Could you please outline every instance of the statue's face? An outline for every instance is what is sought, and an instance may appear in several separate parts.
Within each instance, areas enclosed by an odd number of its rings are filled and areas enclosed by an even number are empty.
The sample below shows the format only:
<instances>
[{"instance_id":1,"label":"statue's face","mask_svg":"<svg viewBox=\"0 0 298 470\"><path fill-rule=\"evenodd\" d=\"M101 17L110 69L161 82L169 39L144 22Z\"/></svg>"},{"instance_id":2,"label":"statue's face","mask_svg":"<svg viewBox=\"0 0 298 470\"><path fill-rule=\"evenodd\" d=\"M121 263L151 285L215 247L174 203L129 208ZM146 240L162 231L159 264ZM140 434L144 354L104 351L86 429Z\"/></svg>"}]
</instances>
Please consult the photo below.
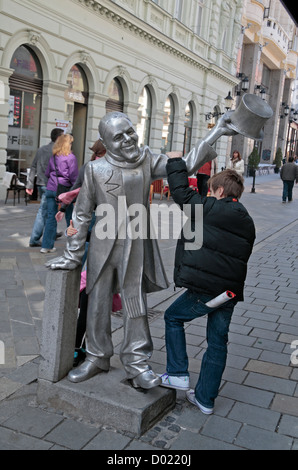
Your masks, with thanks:
<instances>
[{"instance_id":1,"label":"statue's face","mask_svg":"<svg viewBox=\"0 0 298 470\"><path fill-rule=\"evenodd\" d=\"M122 160L129 162L133 162L137 160L139 156L138 137L131 123L128 119L123 117L119 117L111 120L105 131L104 140L105 145L110 154L114 155Z\"/></svg>"}]
</instances>

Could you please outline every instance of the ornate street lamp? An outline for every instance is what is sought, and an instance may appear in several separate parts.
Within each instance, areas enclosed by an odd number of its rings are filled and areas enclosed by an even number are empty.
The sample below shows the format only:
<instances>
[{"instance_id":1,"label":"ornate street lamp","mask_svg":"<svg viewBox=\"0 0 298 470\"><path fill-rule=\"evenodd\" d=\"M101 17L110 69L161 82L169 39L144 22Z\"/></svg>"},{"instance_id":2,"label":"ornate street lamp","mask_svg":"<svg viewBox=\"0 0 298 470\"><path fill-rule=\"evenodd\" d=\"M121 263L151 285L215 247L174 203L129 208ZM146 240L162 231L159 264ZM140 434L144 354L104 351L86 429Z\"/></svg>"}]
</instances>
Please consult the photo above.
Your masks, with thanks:
<instances>
[{"instance_id":1,"label":"ornate street lamp","mask_svg":"<svg viewBox=\"0 0 298 470\"><path fill-rule=\"evenodd\" d=\"M234 100L233 99L231 95L231 94L230 90L229 92L225 99L225 107L228 112L231 108Z\"/></svg>"}]
</instances>

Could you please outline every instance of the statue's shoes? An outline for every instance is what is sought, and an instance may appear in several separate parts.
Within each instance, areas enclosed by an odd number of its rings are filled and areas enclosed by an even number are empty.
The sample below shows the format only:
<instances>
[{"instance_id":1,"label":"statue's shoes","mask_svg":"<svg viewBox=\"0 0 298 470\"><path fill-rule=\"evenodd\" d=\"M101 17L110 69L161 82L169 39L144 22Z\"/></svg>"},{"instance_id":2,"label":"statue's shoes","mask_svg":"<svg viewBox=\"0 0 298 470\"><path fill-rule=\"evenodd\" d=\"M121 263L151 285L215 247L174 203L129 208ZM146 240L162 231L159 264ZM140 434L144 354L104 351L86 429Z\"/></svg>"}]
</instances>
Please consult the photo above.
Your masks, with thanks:
<instances>
[{"instance_id":1,"label":"statue's shoes","mask_svg":"<svg viewBox=\"0 0 298 470\"><path fill-rule=\"evenodd\" d=\"M85 359L85 361L79 366L73 369L69 372L67 377L69 381L77 383L80 382L87 380L101 372L108 372L98 367L95 362Z\"/></svg>"},{"instance_id":2,"label":"statue's shoes","mask_svg":"<svg viewBox=\"0 0 298 470\"><path fill-rule=\"evenodd\" d=\"M132 385L134 388L138 388L149 389L159 386L162 382L161 378L154 373L151 369L148 370L140 374L131 380Z\"/></svg>"}]
</instances>

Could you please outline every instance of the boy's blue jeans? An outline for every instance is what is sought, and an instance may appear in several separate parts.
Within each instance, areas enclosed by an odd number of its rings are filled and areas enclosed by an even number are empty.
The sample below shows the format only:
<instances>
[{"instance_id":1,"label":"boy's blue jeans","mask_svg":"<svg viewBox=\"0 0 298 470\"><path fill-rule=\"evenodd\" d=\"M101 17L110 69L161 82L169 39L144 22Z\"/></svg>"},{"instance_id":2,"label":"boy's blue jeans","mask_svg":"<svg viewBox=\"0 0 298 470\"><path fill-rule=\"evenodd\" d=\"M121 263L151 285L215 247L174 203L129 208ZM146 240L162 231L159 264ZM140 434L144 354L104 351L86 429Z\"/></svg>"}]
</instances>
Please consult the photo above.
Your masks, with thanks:
<instances>
[{"instance_id":1,"label":"boy's blue jeans","mask_svg":"<svg viewBox=\"0 0 298 470\"><path fill-rule=\"evenodd\" d=\"M234 303L230 301L226 302L216 309L208 307L204 304L213 297L192 292L188 290L179 297L165 312L166 339L167 359L167 373L171 376L188 376L188 360L184 327L184 323L208 314L207 321L207 349L203 356L199 378L195 388L195 395L198 401L203 405L210 408L214 407L214 401L218 394L222 376L226 364L228 335L229 327L234 307Z\"/></svg>"}]
</instances>

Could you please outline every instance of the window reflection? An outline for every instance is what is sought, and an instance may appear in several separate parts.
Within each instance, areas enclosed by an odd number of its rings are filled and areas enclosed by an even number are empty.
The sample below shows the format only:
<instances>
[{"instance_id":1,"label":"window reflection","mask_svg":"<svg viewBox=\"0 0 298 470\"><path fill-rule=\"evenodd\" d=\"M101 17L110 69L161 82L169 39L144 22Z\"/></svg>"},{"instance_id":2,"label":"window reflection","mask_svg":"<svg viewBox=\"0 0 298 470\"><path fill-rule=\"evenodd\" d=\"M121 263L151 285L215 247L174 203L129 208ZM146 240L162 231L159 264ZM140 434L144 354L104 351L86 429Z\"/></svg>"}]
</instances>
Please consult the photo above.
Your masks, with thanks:
<instances>
[{"instance_id":1,"label":"window reflection","mask_svg":"<svg viewBox=\"0 0 298 470\"><path fill-rule=\"evenodd\" d=\"M164 107L163 123L162 136L162 146L161 150L163 154L164 153L171 151L172 147L173 134L174 118L174 104L173 99L171 95L169 95L166 100Z\"/></svg>"},{"instance_id":2,"label":"window reflection","mask_svg":"<svg viewBox=\"0 0 298 470\"><path fill-rule=\"evenodd\" d=\"M118 111L123 112L123 92L122 87L120 81L116 78L114 78L111 82L108 89L108 95L109 97L106 103L106 112Z\"/></svg>"},{"instance_id":3,"label":"window reflection","mask_svg":"<svg viewBox=\"0 0 298 470\"><path fill-rule=\"evenodd\" d=\"M25 179L27 174L27 170L31 165L39 144L40 119L42 92L42 70L38 59L34 52L25 46L20 46L15 51L10 62L10 66L14 71L9 79L10 91L8 102L9 107L8 116L7 149L7 159L6 166L7 170L17 174L20 179Z\"/></svg>"},{"instance_id":4,"label":"window reflection","mask_svg":"<svg viewBox=\"0 0 298 470\"><path fill-rule=\"evenodd\" d=\"M138 102L139 103L138 114L137 133L139 137L139 145L149 145L151 121L152 105L151 92L146 85L143 89Z\"/></svg>"},{"instance_id":5,"label":"window reflection","mask_svg":"<svg viewBox=\"0 0 298 470\"><path fill-rule=\"evenodd\" d=\"M185 128L184 137L184 143L183 154L185 154L189 152L191 148L192 126L193 128L193 108L191 103L189 102L186 107L185 110L185 119L184 124Z\"/></svg>"}]
</instances>

